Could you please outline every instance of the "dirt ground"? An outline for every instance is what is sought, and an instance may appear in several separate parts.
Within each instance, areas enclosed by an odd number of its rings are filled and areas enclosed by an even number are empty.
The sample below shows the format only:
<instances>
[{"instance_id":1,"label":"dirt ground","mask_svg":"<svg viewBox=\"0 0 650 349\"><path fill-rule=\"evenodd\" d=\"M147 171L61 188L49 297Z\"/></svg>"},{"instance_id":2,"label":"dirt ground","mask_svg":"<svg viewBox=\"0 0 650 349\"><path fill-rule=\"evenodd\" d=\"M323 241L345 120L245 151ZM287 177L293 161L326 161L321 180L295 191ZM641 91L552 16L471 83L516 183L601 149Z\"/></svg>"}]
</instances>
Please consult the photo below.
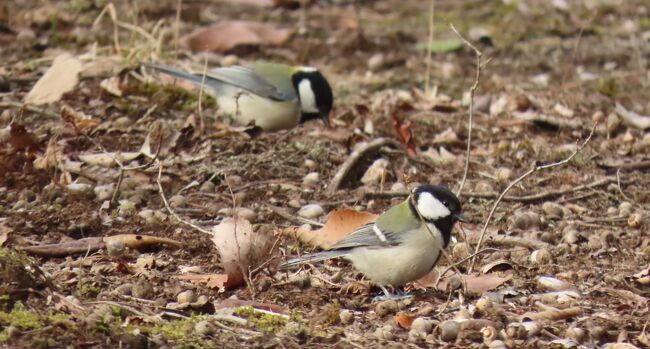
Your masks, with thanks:
<instances>
[{"instance_id":1,"label":"dirt ground","mask_svg":"<svg viewBox=\"0 0 650 349\"><path fill-rule=\"evenodd\" d=\"M8 348L411 347L480 348L650 348L650 46L650 3L641 0L525 1L436 1L432 10L429 1L305 1L303 7L291 1L181 1L26 0L0 3L0 346ZM419 183L437 183L459 190L465 169L470 104L473 108L468 173L459 197L469 221L454 228L454 239L436 269L442 276L439 285L431 278L407 287L414 298L372 303L379 291L344 261L335 260L288 272L274 270L280 258L311 252L314 246L294 236L327 221L327 213L342 207L379 214L404 198L405 191ZM211 97L141 68L140 62L155 62L198 72L208 66L243 64L257 59L317 66L329 80L336 96L329 129L317 120L291 130L253 135L228 126L215 117L218 107ZM291 32L280 44L268 39L207 53L192 52L183 39L197 29L228 20L259 21ZM246 276L237 278L211 232L224 218L235 215L250 221ZM36 82L66 52L68 64L40 95L49 102L25 104ZM370 149L350 166L337 191L332 189L333 179L355 149L382 138L386 146ZM469 93L477 78L477 55L469 43L482 53L477 90ZM487 234L473 259L482 230ZM451 23L468 42L464 43L450 28ZM491 214L500 193L507 192Z\"/></svg>"}]
</instances>

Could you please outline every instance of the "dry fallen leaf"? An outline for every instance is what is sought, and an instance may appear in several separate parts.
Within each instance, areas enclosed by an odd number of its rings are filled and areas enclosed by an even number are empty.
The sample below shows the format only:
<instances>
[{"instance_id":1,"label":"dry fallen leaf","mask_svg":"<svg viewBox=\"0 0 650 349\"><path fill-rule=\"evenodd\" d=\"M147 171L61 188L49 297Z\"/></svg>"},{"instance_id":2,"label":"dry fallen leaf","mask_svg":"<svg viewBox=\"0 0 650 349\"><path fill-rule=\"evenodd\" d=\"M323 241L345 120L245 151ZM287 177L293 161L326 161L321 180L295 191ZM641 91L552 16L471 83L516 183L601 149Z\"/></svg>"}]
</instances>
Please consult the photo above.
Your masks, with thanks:
<instances>
[{"instance_id":1,"label":"dry fallen leaf","mask_svg":"<svg viewBox=\"0 0 650 349\"><path fill-rule=\"evenodd\" d=\"M411 122L408 120L404 121L399 118L396 114L392 114L392 120L393 126L397 132L399 137L402 144L406 146L408 156L414 156L417 152L411 128Z\"/></svg>"},{"instance_id":2,"label":"dry fallen leaf","mask_svg":"<svg viewBox=\"0 0 650 349\"><path fill-rule=\"evenodd\" d=\"M642 285L650 285L650 266L646 268L633 275L633 280Z\"/></svg>"},{"instance_id":3,"label":"dry fallen leaf","mask_svg":"<svg viewBox=\"0 0 650 349\"><path fill-rule=\"evenodd\" d=\"M6 219L2 219L1 221L0 219L0 247L4 245L4 244L7 240L9 235L13 230L12 228L8 227L5 223Z\"/></svg>"},{"instance_id":4,"label":"dry fallen leaf","mask_svg":"<svg viewBox=\"0 0 650 349\"><path fill-rule=\"evenodd\" d=\"M248 220L241 218L225 218L221 223L212 229L213 237L212 239L219 253L221 266L224 268L229 278L242 278L245 272L247 276L249 271L267 262L273 258L272 253L272 244L269 238L264 234L253 231L253 228Z\"/></svg>"},{"instance_id":5,"label":"dry fallen leaf","mask_svg":"<svg viewBox=\"0 0 650 349\"><path fill-rule=\"evenodd\" d=\"M403 312L398 312L394 317L395 322L402 328L406 329L410 329L410 328L412 324L415 319L416 318Z\"/></svg>"},{"instance_id":6,"label":"dry fallen leaf","mask_svg":"<svg viewBox=\"0 0 650 349\"><path fill-rule=\"evenodd\" d=\"M44 154L37 156L33 163L35 169L46 169L55 168L58 164L63 158L63 154L62 147L57 137L51 137L49 141L46 149Z\"/></svg>"},{"instance_id":7,"label":"dry fallen leaf","mask_svg":"<svg viewBox=\"0 0 650 349\"><path fill-rule=\"evenodd\" d=\"M627 109L621 105L622 104L617 103L615 109L616 112L628 125L638 129L643 130L650 128L650 116L641 115L633 111Z\"/></svg>"},{"instance_id":8,"label":"dry fallen leaf","mask_svg":"<svg viewBox=\"0 0 650 349\"><path fill-rule=\"evenodd\" d=\"M463 275L460 276L463 279L468 291L481 294L496 288L500 286L511 279L512 279L513 275L509 273L502 277L495 274L475 275ZM437 278L438 273L434 270L422 278L414 282L416 287L427 288L436 286ZM437 285L437 289L445 291L449 282L456 274L451 274L451 275L441 280Z\"/></svg>"},{"instance_id":9,"label":"dry fallen leaf","mask_svg":"<svg viewBox=\"0 0 650 349\"><path fill-rule=\"evenodd\" d=\"M12 123L10 126L10 134L8 142L9 142L15 151L26 151L32 153L40 150L40 145L39 147L38 141L35 135L27 130L22 124Z\"/></svg>"},{"instance_id":10,"label":"dry fallen leaf","mask_svg":"<svg viewBox=\"0 0 650 349\"><path fill-rule=\"evenodd\" d=\"M232 277L226 274L187 274L183 275L179 275L178 279L190 282L194 284L205 284L208 288L223 289L230 289L241 285L244 281L242 277Z\"/></svg>"},{"instance_id":11,"label":"dry fallen leaf","mask_svg":"<svg viewBox=\"0 0 650 349\"><path fill-rule=\"evenodd\" d=\"M82 68L81 62L75 57L66 53L55 58L52 65L36 83L25 97L25 102L36 105L42 105L58 101L66 93L72 90L77 84L79 80L78 76Z\"/></svg>"},{"instance_id":12,"label":"dry fallen leaf","mask_svg":"<svg viewBox=\"0 0 650 349\"><path fill-rule=\"evenodd\" d=\"M349 209L340 209L332 211L329 215L328 220L323 228L316 230L310 230L296 229L288 230L289 234L293 235L303 242L316 247L327 248L342 238L348 235L364 224L372 222L376 219L377 215L370 213L357 211Z\"/></svg>"},{"instance_id":13,"label":"dry fallen leaf","mask_svg":"<svg viewBox=\"0 0 650 349\"><path fill-rule=\"evenodd\" d=\"M259 22L243 21L223 21L207 27L201 28L185 36L181 40L181 45L185 48L189 49L194 52L202 51L225 52L242 45L256 46L267 45L280 45L287 41L291 34L291 31L287 29L278 29L273 25Z\"/></svg>"}]
</instances>

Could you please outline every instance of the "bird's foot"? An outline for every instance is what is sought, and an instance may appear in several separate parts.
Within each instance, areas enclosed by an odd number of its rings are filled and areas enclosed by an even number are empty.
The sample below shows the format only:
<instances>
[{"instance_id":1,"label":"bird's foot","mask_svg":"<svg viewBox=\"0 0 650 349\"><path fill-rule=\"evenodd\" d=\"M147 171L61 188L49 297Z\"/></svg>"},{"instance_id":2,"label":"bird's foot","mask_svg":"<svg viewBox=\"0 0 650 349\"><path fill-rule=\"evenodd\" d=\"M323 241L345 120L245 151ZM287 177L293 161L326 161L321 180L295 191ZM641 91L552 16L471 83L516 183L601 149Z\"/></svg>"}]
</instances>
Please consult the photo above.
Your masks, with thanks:
<instances>
[{"instance_id":1,"label":"bird's foot","mask_svg":"<svg viewBox=\"0 0 650 349\"><path fill-rule=\"evenodd\" d=\"M384 286L380 286L384 294L385 295L380 295L373 298L372 303L375 303L387 300L394 300L396 301L404 299L412 298L414 296L411 294L407 293L402 290L398 290L394 293L389 292Z\"/></svg>"}]
</instances>

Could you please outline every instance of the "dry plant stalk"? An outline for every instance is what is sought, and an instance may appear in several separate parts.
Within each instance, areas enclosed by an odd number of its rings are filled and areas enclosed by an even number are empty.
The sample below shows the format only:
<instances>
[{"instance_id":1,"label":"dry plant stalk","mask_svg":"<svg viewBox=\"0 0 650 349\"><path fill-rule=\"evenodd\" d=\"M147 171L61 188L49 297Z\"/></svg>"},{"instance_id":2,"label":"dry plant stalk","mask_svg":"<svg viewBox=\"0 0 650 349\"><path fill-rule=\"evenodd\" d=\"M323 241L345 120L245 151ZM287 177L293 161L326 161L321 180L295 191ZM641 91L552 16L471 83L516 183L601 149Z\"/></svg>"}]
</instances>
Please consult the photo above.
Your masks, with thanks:
<instances>
[{"instance_id":1,"label":"dry plant stalk","mask_svg":"<svg viewBox=\"0 0 650 349\"><path fill-rule=\"evenodd\" d=\"M483 226L479 239L475 248L475 252L479 252L490 222L499 204L510 189L534 173L543 170L563 165L569 162L586 146L593 136L598 123L595 123L592 128L588 136L570 156L557 162L538 166L536 162L532 168L510 183L502 192L495 202ZM476 259L472 258L469 269L470 274L473 269Z\"/></svg>"},{"instance_id":2,"label":"dry plant stalk","mask_svg":"<svg viewBox=\"0 0 650 349\"><path fill-rule=\"evenodd\" d=\"M474 46L474 45L464 38L456 29L453 24L449 24L451 30L462 40L464 44L471 48L475 52L476 58L476 72L474 84L472 86L469 91L470 95L469 107L467 147L466 152L465 165L462 180L456 194L459 197L466 182L469 167L471 148L471 142L474 108L474 95L480 81L480 75L483 65L481 61L483 53ZM485 64L486 64L490 61L488 60Z\"/></svg>"},{"instance_id":3,"label":"dry plant stalk","mask_svg":"<svg viewBox=\"0 0 650 349\"><path fill-rule=\"evenodd\" d=\"M428 37L428 44L426 56L426 64L425 87L425 94L429 95L428 94L430 89L430 83L432 50L434 35L434 27L435 21L434 23L435 7L435 0L430 0L429 15L428 30L429 28Z\"/></svg>"},{"instance_id":4,"label":"dry plant stalk","mask_svg":"<svg viewBox=\"0 0 650 349\"><path fill-rule=\"evenodd\" d=\"M550 320L550 321L566 319L582 315L582 309L579 307L571 307L564 309L554 309L533 313L527 313L523 315L523 318L531 320Z\"/></svg>"},{"instance_id":5,"label":"dry plant stalk","mask_svg":"<svg viewBox=\"0 0 650 349\"><path fill-rule=\"evenodd\" d=\"M162 164L160 161L156 160L158 164L158 175L156 181L159 190L159 194L163 202L165 207L170 214L177 220L182 223L203 233L212 235L212 232L208 230L202 228L197 225L183 219L175 212L171 208L166 197L165 196L164 191L162 187L161 176L162 178Z\"/></svg>"}]
</instances>

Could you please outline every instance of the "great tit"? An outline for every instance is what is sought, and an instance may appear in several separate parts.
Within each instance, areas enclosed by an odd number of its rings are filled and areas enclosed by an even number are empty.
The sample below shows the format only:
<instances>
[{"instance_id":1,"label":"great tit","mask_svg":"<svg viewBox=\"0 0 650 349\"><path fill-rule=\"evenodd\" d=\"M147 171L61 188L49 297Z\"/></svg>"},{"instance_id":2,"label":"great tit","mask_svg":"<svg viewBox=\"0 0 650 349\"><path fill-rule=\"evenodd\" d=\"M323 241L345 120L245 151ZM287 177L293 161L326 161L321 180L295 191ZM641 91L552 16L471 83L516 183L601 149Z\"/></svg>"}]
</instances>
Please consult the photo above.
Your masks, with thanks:
<instances>
[{"instance_id":1,"label":"great tit","mask_svg":"<svg viewBox=\"0 0 650 349\"><path fill-rule=\"evenodd\" d=\"M290 260L280 265L281 270L309 262L315 262L338 257L343 257L351 261L355 268L380 287L388 299L399 298L389 293L385 286L400 286L425 276L436 264L442 253L441 251L448 245L454 223L458 221L464 222L465 218L461 212L461 204L456 196L446 187L437 185L421 185L414 189L406 200L383 213L372 223L365 224L349 235L337 242L328 250Z\"/></svg>"},{"instance_id":2,"label":"great tit","mask_svg":"<svg viewBox=\"0 0 650 349\"><path fill-rule=\"evenodd\" d=\"M321 119L328 126L328 117L333 105L333 95L331 87L325 77L315 67L297 66L258 61L246 66L235 66L214 68L207 71L204 78L202 73L187 73L174 68L151 64L144 65L162 72L200 85L204 82L206 91L216 98L220 112L230 117L237 124L245 126L254 125L266 131L273 131L292 128L303 122L314 119Z\"/></svg>"}]
</instances>

